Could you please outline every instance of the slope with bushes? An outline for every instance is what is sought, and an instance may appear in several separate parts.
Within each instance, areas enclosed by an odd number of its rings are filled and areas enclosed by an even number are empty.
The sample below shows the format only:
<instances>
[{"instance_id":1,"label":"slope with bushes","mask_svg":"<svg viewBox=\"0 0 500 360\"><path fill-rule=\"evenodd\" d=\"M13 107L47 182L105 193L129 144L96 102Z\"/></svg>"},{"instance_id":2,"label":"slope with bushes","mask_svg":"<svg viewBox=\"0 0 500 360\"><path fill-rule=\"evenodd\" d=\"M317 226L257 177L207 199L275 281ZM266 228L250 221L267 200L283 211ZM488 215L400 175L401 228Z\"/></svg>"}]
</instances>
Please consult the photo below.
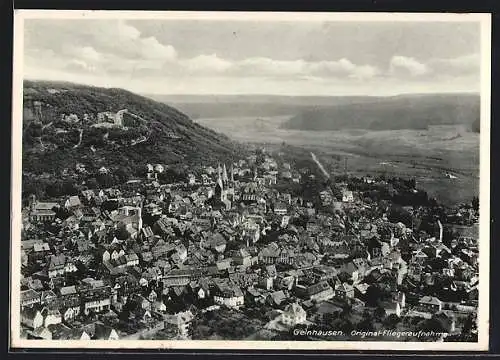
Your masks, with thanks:
<instances>
[{"instance_id":1,"label":"slope with bushes","mask_svg":"<svg viewBox=\"0 0 500 360\"><path fill-rule=\"evenodd\" d=\"M176 109L166 105L121 89L102 88L58 82L24 81L23 146L23 181L30 178L30 183L36 187L36 179L49 176L58 176L62 173L73 173L77 163L83 164L89 172L95 171L102 166L134 176L149 163L192 166L231 160L243 154L245 150L226 136L201 126ZM135 125L127 127L115 126L99 126L96 119L98 113L107 111L114 113L126 108L134 117L144 120ZM71 115L73 120L68 120L67 115Z\"/></svg>"}]
</instances>

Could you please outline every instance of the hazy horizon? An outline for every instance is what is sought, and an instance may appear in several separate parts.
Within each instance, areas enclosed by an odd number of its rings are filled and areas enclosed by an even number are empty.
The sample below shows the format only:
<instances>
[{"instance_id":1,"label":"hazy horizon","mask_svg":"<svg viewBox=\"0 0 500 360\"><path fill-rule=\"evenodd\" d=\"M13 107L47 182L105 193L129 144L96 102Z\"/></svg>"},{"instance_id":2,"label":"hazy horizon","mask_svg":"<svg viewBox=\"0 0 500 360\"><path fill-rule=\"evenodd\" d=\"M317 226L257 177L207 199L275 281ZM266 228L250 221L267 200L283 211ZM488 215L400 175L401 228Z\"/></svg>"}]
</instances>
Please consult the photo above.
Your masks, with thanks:
<instances>
[{"instance_id":1,"label":"hazy horizon","mask_svg":"<svg viewBox=\"0 0 500 360\"><path fill-rule=\"evenodd\" d=\"M132 92L142 96L188 97L216 97L220 96L227 97L293 97L312 98L316 97L320 98L357 97L362 97L385 98L403 96L415 96L446 95L480 95L480 91L463 91L433 92L407 92L379 95L381 94L353 95L348 94L344 95L312 94L284 94L262 93L241 93L237 94L233 93L213 93L209 94L191 93L163 93L139 92L122 87L110 86L102 86L89 83L66 81L68 80L49 80L41 78L39 79L30 77L30 78L27 77L22 80L29 81L33 81L61 83L65 83L77 85L104 88L118 88Z\"/></svg>"},{"instance_id":2,"label":"hazy horizon","mask_svg":"<svg viewBox=\"0 0 500 360\"><path fill-rule=\"evenodd\" d=\"M155 96L178 97L215 97L219 96L230 97L271 97L319 97L323 98L328 97L362 97L385 98L403 96L409 96L451 95L480 95L480 91L458 91L454 92L450 91L448 92L408 92L380 95L371 94L363 95L333 95L321 94L317 95L289 94L254 93L243 93L239 94L229 93L203 94L190 94L188 93L184 94L154 93L137 93L144 96Z\"/></svg>"}]
</instances>

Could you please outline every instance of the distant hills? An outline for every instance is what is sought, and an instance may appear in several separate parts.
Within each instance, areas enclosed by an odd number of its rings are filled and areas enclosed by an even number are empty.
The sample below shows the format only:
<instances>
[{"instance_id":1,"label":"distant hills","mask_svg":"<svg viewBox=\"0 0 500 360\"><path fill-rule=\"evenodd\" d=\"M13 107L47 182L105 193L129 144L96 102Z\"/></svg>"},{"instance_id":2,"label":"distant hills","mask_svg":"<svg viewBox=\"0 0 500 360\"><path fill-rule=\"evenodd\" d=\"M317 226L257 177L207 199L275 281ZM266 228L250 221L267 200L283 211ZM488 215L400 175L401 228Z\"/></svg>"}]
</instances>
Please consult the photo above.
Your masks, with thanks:
<instances>
[{"instance_id":1,"label":"distant hills","mask_svg":"<svg viewBox=\"0 0 500 360\"><path fill-rule=\"evenodd\" d=\"M340 104L367 102L373 101L374 97L358 96L341 96L337 97L325 96L291 96L269 95L144 95L153 99L176 107L194 119L203 118L242 117L254 116L261 117L290 115L291 116L299 113L304 110Z\"/></svg>"},{"instance_id":2,"label":"distant hills","mask_svg":"<svg viewBox=\"0 0 500 360\"><path fill-rule=\"evenodd\" d=\"M146 95L153 99L176 107L194 119L206 118L243 117L253 117L290 116L290 120L285 122L282 127L287 129L320 131L325 130L356 129L381 130L410 129L425 129L433 125L463 125L475 132L479 132L479 122L480 100L479 94L458 93L456 94L414 94L385 97L375 96L288 96L266 95Z\"/></svg>"},{"instance_id":3,"label":"distant hills","mask_svg":"<svg viewBox=\"0 0 500 360\"><path fill-rule=\"evenodd\" d=\"M226 136L204 127L192 121L188 116L176 109L167 105L122 89L93 87L63 82L35 81L24 81L23 97L23 171L36 174L57 172L67 168L74 169L76 163L83 163L91 167L100 166L121 167L133 174L133 167L145 167L146 163L179 164L203 163L209 161L224 160L236 156L242 149ZM129 122L128 126L117 126L111 121L102 119L105 112L113 119L119 111L125 109Z\"/></svg>"},{"instance_id":4,"label":"distant hills","mask_svg":"<svg viewBox=\"0 0 500 360\"><path fill-rule=\"evenodd\" d=\"M433 94L431 95L405 95L383 98L375 98L371 101L337 104L330 106L322 106L311 109L306 109L300 112L282 125L283 128L289 129L322 131L327 130L356 129L383 130L412 129L426 129L430 126L437 125L463 125L474 131L478 131L478 122L480 114L480 97L476 94Z\"/></svg>"}]
</instances>

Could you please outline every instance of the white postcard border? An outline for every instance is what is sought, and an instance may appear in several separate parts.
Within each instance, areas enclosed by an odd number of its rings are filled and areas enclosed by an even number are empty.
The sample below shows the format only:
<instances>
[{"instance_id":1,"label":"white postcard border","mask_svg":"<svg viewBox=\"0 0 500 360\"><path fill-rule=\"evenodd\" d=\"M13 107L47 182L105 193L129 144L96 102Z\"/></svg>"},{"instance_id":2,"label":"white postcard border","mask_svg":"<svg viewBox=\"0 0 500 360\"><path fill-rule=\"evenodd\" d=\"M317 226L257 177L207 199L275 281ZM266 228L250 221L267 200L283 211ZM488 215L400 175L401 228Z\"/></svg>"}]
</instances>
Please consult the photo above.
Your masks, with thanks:
<instances>
[{"instance_id":1,"label":"white postcard border","mask_svg":"<svg viewBox=\"0 0 500 360\"><path fill-rule=\"evenodd\" d=\"M43 348L66 349L75 348L98 349L175 349L198 350L202 349L223 350L397 350L454 351L484 351L488 349L489 329L489 274L490 258L489 245L490 233L489 229L490 215L490 115L491 93L491 14L485 13L456 14L452 13L306 13L288 12L182 12L168 11L162 12L134 11L26 10L15 10L14 29L12 143L12 159L11 178L12 182L11 203L11 225L10 316L9 338L11 348ZM89 340L32 340L20 338L20 249L21 236L22 125L24 19L102 19L107 18L119 19L220 20L245 21L249 20L270 21L356 21L427 22L431 21L462 22L479 22L481 27L481 117L480 140L480 222L478 339L478 343L412 342L334 341L246 341L192 340L177 341L171 340L129 340L123 341Z\"/></svg>"}]
</instances>

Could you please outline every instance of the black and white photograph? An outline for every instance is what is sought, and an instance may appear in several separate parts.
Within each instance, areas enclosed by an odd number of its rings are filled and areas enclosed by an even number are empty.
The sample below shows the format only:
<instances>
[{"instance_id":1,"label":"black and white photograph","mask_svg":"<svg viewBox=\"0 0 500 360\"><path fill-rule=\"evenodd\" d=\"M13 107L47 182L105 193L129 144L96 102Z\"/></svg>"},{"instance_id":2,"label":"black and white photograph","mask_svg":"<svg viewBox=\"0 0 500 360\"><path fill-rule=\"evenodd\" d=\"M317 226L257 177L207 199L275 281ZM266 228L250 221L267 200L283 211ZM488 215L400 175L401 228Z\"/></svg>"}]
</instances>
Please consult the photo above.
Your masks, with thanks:
<instances>
[{"instance_id":1,"label":"black and white photograph","mask_svg":"<svg viewBox=\"0 0 500 360\"><path fill-rule=\"evenodd\" d=\"M489 14L196 12L18 10L14 16L14 54L12 136L10 343L15 348L70 348L342 350L487 350L489 319L490 87L491 27Z\"/></svg>"}]
</instances>

